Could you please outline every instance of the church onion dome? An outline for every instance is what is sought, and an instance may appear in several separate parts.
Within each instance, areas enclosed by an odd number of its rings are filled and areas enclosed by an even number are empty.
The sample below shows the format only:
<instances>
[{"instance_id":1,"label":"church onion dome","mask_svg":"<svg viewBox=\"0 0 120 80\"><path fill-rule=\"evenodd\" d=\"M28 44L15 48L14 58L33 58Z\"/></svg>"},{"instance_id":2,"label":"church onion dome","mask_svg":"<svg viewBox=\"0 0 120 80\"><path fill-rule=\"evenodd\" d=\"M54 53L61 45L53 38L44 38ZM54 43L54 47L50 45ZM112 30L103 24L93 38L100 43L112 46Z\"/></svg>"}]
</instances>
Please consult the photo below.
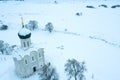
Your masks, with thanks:
<instances>
[{"instance_id":1,"label":"church onion dome","mask_svg":"<svg viewBox=\"0 0 120 80\"><path fill-rule=\"evenodd\" d=\"M18 33L19 38L22 39L26 39L31 37L31 31L25 28L22 28Z\"/></svg>"}]
</instances>

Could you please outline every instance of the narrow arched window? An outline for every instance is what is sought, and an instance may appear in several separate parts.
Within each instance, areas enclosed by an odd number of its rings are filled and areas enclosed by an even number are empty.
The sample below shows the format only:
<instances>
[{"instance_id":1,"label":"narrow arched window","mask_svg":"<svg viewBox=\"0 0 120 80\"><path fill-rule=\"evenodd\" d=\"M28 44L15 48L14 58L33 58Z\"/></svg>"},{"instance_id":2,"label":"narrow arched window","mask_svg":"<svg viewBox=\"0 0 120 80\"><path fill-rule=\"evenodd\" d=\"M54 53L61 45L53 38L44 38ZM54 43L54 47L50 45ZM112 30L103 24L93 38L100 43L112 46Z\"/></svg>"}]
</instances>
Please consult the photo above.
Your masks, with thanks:
<instances>
[{"instance_id":1,"label":"narrow arched window","mask_svg":"<svg viewBox=\"0 0 120 80\"><path fill-rule=\"evenodd\" d=\"M32 57L32 61L34 61L34 57Z\"/></svg>"},{"instance_id":2,"label":"narrow arched window","mask_svg":"<svg viewBox=\"0 0 120 80\"><path fill-rule=\"evenodd\" d=\"M27 42L27 46L29 47L29 42Z\"/></svg>"},{"instance_id":3,"label":"narrow arched window","mask_svg":"<svg viewBox=\"0 0 120 80\"><path fill-rule=\"evenodd\" d=\"M25 60L25 64L27 64L27 60Z\"/></svg>"},{"instance_id":4,"label":"narrow arched window","mask_svg":"<svg viewBox=\"0 0 120 80\"><path fill-rule=\"evenodd\" d=\"M26 43L25 42L23 43L24 47L26 47Z\"/></svg>"},{"instance_id":5,"label":"narrow arched window","mask_svg":"<svg viewBox=\"0 0 120 80\"><path fill-rule=\"evenodd\" d=\"M39 57L41 57L41 54L39 52Z\"/></svg>"}]
</instances>

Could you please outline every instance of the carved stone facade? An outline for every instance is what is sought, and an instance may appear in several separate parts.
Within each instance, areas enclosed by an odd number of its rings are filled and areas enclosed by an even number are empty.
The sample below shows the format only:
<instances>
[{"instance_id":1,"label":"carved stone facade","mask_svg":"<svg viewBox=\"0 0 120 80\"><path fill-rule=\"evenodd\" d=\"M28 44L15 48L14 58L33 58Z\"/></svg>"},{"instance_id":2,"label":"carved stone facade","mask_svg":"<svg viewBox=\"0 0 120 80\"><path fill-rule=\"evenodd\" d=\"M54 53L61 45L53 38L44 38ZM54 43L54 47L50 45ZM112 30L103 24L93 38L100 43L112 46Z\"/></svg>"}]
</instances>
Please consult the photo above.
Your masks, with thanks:
<instances>
[{"instance_id":1,"label":"carved stone facade","mask_svg":"<svg viewBox=\"0 0 120 80\"><path fill-rule=\"evenodd\" d=\"M21 57L21 59L17 59L16 57L12 58L14 59L15 67L16 72L18 76L25 77L27 77L31 75L35 72L41 69L44 65L44 52L43 48L39 48L41 49L38 49L38 51L31 51L29 55L25 55L24 57Z\"/></svg>"},{"instance_id":2,"label":"carved stone facade","mask_svg":"<svg viewBox=\"0 0 120 80\"><path fill-rule=\"evenodd\" d=\"M21 39L21 47L25 48L29 48L29 47L31 44L31 39L29 38L27 39Z\"/></svg>"},{"instance_id":3,"label":"carved stone facade","mask_svg":"<svg viewBox=\"0 0 120 80\"><path fill-rule=\"evenodd\" d=\"M18 76L23 77L27 77L31 75L35 72L39 70L43 67L45 63L44 58L44 48L39 48L37 49L33 47L32 49L31 46L31 38L30 40L31 36L31 32L27 30L24 28L18 33L18 35L21 41L21 50L23 51L18 50L17 56L13 57L14 62L15 66L15 70Z\"/></svg>"}]
</instances>

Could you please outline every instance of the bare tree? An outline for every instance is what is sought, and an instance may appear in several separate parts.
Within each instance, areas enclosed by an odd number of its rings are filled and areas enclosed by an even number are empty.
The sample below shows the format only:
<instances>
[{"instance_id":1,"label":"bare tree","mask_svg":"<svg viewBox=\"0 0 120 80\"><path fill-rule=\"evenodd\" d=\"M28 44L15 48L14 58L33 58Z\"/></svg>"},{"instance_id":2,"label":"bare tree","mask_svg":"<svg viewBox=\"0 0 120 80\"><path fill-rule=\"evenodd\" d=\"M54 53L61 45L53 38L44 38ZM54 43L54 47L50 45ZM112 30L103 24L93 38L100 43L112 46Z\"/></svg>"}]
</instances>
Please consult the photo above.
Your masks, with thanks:
<instances>
[{"instance_id":1,"label":"bare tree","mask_svg":"<svg viewBox=\"0 0 120 80\"><path fill-rule=\"evenodd\" d=\"M56 73L56 69L51 66L50 63L48 64L43 66L42 70L38 73L39 77L40 80L59 80L58 74Z\"/></svg>"},{"instance_id":2,"label":"bare tree","mask_svg":"<svg viewBox=\"0 0 120 80\"><path fill-rule=\"evenodd\" d=\"M78 62L78 61L74 59L70 59L66 61L68 62L65 64L65 71L69 77L70 80L73 76L74 80L84 80L85 78L84 71L85 73L86 69L85 62Z\"/></svg>"}]
</instances>

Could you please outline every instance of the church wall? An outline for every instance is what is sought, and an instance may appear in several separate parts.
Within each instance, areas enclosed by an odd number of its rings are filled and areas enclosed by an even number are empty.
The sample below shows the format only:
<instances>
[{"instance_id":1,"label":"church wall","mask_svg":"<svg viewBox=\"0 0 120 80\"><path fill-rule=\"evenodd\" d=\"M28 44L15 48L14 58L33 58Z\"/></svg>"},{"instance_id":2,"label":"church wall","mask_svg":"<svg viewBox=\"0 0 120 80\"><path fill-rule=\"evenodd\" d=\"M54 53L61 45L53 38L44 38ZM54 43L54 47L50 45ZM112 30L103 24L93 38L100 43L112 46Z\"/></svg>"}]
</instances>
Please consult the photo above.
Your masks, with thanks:
<instances>
[{"instance_id":1,"label":"church wall","mask_svg":"<svg viewBox=\"0 0 120 80\"><path fill-rule=\"evenodd\" d=\"M30 52L30 55L25 55L21 60L17 60L15 57L14 60L16 68L16 73L22 77L27 77L33 74L34 72L40 70L38 69L42 69L41 68L44 64L44 53L43 49L39 49L38 51L34 51Z\"/></svg>"},{"instance_id":2,"label":"church wall","mask_svg":"<svg viewBox=\"0 0 120 80\"><path fill-rule=\"evenodd\" d=\"M42 48L38 49L38 51L37 58L38 56L37 60L38 58L38 63L40 64L38 64L40 68L44 65L45 61L44 63L44 50L45 49Z\"/></svg>"},{"instance_id":3,"label":"church wall","mask_svg":"<svg viewBox=\"0 0 120 80\"><path fill-rule=\"evenodd\" d=\"M21 39L21 47L25 48L23 47L29 47L31 44L31 39L29 38L25 39Z\"/></svg>"}]
</instances>

